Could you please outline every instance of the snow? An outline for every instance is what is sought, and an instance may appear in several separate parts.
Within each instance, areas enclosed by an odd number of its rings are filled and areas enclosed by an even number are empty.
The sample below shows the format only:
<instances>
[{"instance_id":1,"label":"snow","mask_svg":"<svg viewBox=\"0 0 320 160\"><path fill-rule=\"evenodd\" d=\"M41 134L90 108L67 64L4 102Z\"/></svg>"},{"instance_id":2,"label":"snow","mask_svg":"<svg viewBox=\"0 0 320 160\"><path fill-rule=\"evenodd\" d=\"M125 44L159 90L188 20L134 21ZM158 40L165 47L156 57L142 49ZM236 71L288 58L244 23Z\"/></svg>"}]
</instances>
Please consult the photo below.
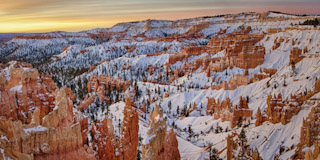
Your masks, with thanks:
<instances>
[{"instance_id":1,"label":"snow","mask_svg":"<svg viewBox=\"0 0 320 160\"><path fill-rule=\"evenodd\" d=\"M22 93L22 85L18 85L16 86L11 88L10 91L13 92L17 92Z\"/></svg>"},{"instance_id":2,"label":"snow","mask_svg":"<svg viewBox=\"0 0 320 160\"><path fill-rule=\"evenodd\" d=\"M58 107L60 106L56 105L53 110L58 110L60 108Z\"/></svg>"},{"instance_id":3,"label":"snow","mask_svg":"<svg viewBox=\"0 0 320 160\"><path fill-rule=\"evenodd\" d=\"M0 138L4 140L9 141L7 137L3 135L2 134Z\"/></svg>"},{"instance_id":4,"label":"snow","mask_svg":"<svg viewBox=\"0 0 320 160\"><path fill-rule=\"evenodd\" d=\"M223 57L225 56L225 50L221 51L216 54L212 56L212 58Z\"/></svg>"},{"instance_id":5,"label":"snow","mask_svg":"<svg viewBox=\"0 0 320 160\"><path fill-rule=\"evenodd\" d=\"M5 75L7 81L11 80L10 79L10 72L8 68L5 68L3 71L3 72Z\"/></svg>"},{"instance_id":6,"label":"snow","mask_svg":"<svg viewBox=\"0 0 320 160\"><path fill-rule=\"evenodd\" d=\"M156 136L154 133L153 135L149 135L145 137L142 143L142 144L147 145L151 142L149 141L156 137Z\"/></svg>"},{"instance_id":7,"label":"snow","mask_svg":"<svg viewBox=\"0 0 320 160\"><path fill-rule=\"evenodd\" d=\"M205 151L202 148L198 147L187 141L177 136L178 144L178 148L180 153L181 159L185 160L190 159L190 160L193 159L199 159L201 154Z\"/></svg>"},{"instance_id":8,"label":"snow","mask_svg":"<svg viewBox=\"0 0 320 160\"><path fill-rule=\"evenodd\" d=\"M28 134L31 132L38 132L45 131L49 128L44 127L40 125L37 126L32 128L27 128L23 130Z\"/></svg>"}]
</instances>

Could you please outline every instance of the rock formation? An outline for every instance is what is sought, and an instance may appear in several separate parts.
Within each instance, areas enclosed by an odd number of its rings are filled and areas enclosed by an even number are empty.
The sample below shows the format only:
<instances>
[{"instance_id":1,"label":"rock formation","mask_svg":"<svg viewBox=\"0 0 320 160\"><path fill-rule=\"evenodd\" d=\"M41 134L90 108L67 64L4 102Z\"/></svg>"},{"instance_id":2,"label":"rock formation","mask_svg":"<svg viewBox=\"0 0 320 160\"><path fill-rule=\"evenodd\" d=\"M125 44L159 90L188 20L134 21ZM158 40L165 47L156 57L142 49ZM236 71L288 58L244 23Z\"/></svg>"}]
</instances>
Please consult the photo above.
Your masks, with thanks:
<instances>
[{"instance_id":1,"label":"rock formation","mask_svg":"<svg viewBox=\"0 0 320 160\"><path fill-rule=\"evenodd\" d=\"M320 105L319 103L316 107L312 108L312 109L307 118L308 119L304 119L303 122L301 129L300 144L305 145L308 147L310 147L316 142L318 142L320 133L319 122L320 124Z\"/></svg>"},{"instance_id":2,"label":"rock formation","mask_svg":"<svg viewBox=\"0 0 320 160\"><path fill-rule=\"evenodd\" d=\"M222 121L230 121L231 127L233 128L239 123L247 119L251 119L252 117L252 111L253 110L249 109L247 102L244 98L240 97L240 104L235 106L233 106L231 100L228 98L223 101L220 104L218 99L217 103L213 98L208 98L207 110L206 112L210 114L214 113L214 119L219 119L220 117Z\"/></svg>"},{"instance_id":3,"label":"rock formation","mask_svg":"<svg viewBox=\"0 0 320 160\"><path fill-rule=\"evenodd\" d=\"M305 57L303 56L302 55L302 49L297 48L293 48L293 50L291 52L290 56L290 60L289 65L298 63L300 61Z\"/></svg>"},{"instance_id":4,"label":"rock formation","mask_svg":"<svg viewBox=\"0 0 320 160\"><path fill-rule=\"evenodd\" d=\"M245 159L258 160L262 160L259 153L257 149L252 149L248 147L250 146L244 145L237 145L241 143L238 143L239 139L233 139L236 135L237 134L233 134L228 136L226 142L227 140L227 148L226 146L227 152L227 160L238 159Z\"/></svg>"},{"instance_id":5,"label":"rock formation","mask_svg":"<svg viewBox=\"0 0 320 160\"><path fill-rule=\"evenodd\" d=\"M227 160L232 160L234 156L233 153L233 149L237 147L237 145L233 140L231 136L228 136L227 139Z\"/></svg>"},{"instance_id":6,"label":"rock formation","mask_svg":"<svg viewBox=\"0 0 320 160\"><path fill-rule=\"evenodd\" d=\"M137 158L137 149L139 141L138 133L139 131L139 116L137 110L134 106L132 99L133 98L131 94L126 94L126 104L124 110L124 117L123 122L121 126L121 137L119 140L114 134L114 128L112 124L112 120L107 118L103 120L98 120L95 124L91 123L91 130L93 138L92 144L95 151L97 151L97 155L96 155L98 159L103 159L107 160L110 159L127 160L132 160Z\"/></svg>"},{"instance_id":7,"label":"rock formation","mask_svg":"<svg viewBox=\"0 0 320 160\"><path fill-rule=\"evenodd\" d=\"M121 127L121 144L122 148L120 149L122 153L122 156L124 160L133 160L137 158L137 149L139 141L138 133L139 131L139 116L137 110L134 106L134 102L132 100L133 96L132 98L129 93L126 96L126 104L124 110L124 116L123 123Z\"/></svg>"},{"instance_id":8,"label":"rock formation","mask_svg":"<svg viewBox=\"0 0 320 160\"><path fill-rule=\"evenodd\" d=\"M55 107L54 101L55 99L53 95L56 88L56 86L50 78L44 75L40 76L37 70L32 68L30 64L19 62L12 62L8 69L10 73L10 77L8 80L3 73L0 75L1 83L2 95L0 98L0 105L1 111L0 116L5 116L14 120L19 120L26 124L30 123L31 121L33 111L38 107L40 108L40 114L41 118L45 115L49 113Z\"/></svg>"},{"instance_id":9,"label":"rock formation","mask_svg":"<svg viewBox=\"0 0 320 160\"><path fill-rule=\"evenodd\" d=\"M112 120L107 118L101 121L98 120L95 126L92 122L91 131L93 136L93 140L92 142L93 148L97 153L96 155L98 159L104 160L113 159L118 159L115 150L116 152L117 143L118 143L115 138L114 133L114 128L112 124Z\"/></svg>"},{"instance_id":10,"label":"rock formation","mask_svg":"<svg viewBox=\"0 0 320 160\"><path fill-rule=\"evenodd\" d=\"M216 90L218 90L222 88L225 90L233 90L240 86L249 84L249 80L248 76L238 75L233 75L229 81L229 82L224 81L220 84L218 85L211 86L211 89Z\"/></svg>"},{"instance_id":11,"label":"rock formation","mask_svg":"<svg viewBox=\"0 0 320 160\"><path fill-rule=\"evenodd\" d=\"M320 159L319 138L320 129L319 131L320 117L320 104L317 104L315 107L314 106L306 119L303 119L303 123L301 127L300 143L298 144L298 148L296 151L296 157L299 158L303 158L311 160L316 160ZM309 148L306 152L302 150L306 147L314 147L313 153Z\"/></svg>"},{"instance_id":12,"label":"rock formation","mask_svg":"<svg viewBox=\"0 0 320 160\"><path fill-rule=\"evenodd\" d=\"M72 112L70 112L68 103L72 102L67 97L65 91L62 89L55 92L56 101L55 99L56 106L54 110L42 118L42 124L40 120L40 112L39 107L35 109L31 124L22 124L21 121L13 121L4 117L0 117L0 127L2 131L1 136L7 137L7 141L0 147L4 149L5 156L14 159L71 159L75 158L80 159L96 159L88 147L83 144L80 124L72 122Z\"/></svg>"},{"instance_id":13,"label":"rock formation","mask_svg":"<svg viewBox=\"0 0 320 160\"><path fill-rule=\"evenodd\" d=\"M147 132L142 144L142 159L149 160L160 160L180 159L180 156L178 148L177 150L178 145L177 140L175 134L172 130L167 133L166 132L166 127L167 129L165 117L164 119L163 114L163 110L157 105L155 105L153 112L150 114L149 119L148 125L149 125Z\"/></svg>"},{"instance_id":14,"label":"rock formation","mask_svg":"<svg viewBox=\"0 0 320 160\"><path fill-rule=\"evenodd\" d=\"M320 154L319 143L317 142L316 141L313 145L314 148L313 153L309 148L305 154L305 160L319 160L320 158Z\"/></svg>"},{"instance_id":15,"label":"rock formation","mask_svg":"<svg viewBox=\"0 0 320 160\"><path fill-rule=\"evenodd\" d=\"M270 122L274 123L278 123L281 122L282 124L286 124L290 121L291 117L295 115L301 110L301 106L297 102L296 104L297 100L296 96L291 95L290 100L283 100L281 94L278 94L278 96L273 96L273 98L270 94L267 99L267 104L268 106L266 112L268 116Z\"/></svg>"},{"instance_id":16,"label":"rock formation","mask_svg":"<svg viewBox=\"0 0 320 160\"><path fill-rule=\"evenodd\" d=\"M88 109L89 105L93 103L98 96L98 98L100 103L108 102L112 102L112 99L110 99L105 95L106 91L106 90L111 91L115 90L120 91L125 91L131 84L131 82L122 80L121 78L115 79L111 76L101 75L97 76L95 75L91 75L89 79L87 84L87 88L89 93L95 93L93 94L89 94L85 96L84 100L80 102L80 104L77 109L79 110L79 111Z\"/></svg>"},{"instance_id":17,"label":"rock formation","mask_svg":"<svg viewBox=\"0 0 320 160\"><path fill-rule=\"evenodd\" d=\"M10 79L1 78L2 87L1 103L0 130L0 134L2 138L0 148L4 150L4 157L8 157L12 159L69 159L73 158L80 159L96 159L89 148L84 143L82 133L82 129L80 124L73 114L73 101L75 98L72 91L66 88L57 89L50 76L39 75L38 71L29 64L18 62L13 62L9 67L10 75Z\"/></svg>"},{"instance_id":18,"label":"rock formation","mask_svg":"<svg viewBox=\"0 0 320 160\"><path fill-rule=\"evenodd\" d=\"M268 35L277 33L282 32L282 28L268 28L268 32L267 30Z\"/></svg>"},{"instance_id":19,"label":"rock formation","mask_svg":"<svg viewBox=\"0 0 320 160\"><path fill-rule=\"evenodd\" d=\"M314 86L314 90L305 93L301 93L297 95L290 95L289 100L288 98L284 99L283 99L281 94L275 95L273 96L269 95L267 99L267 108L266 113L268 118L267 119L269 121L273 123L277 123L281 122L283 125L287 124L294 115L297 115L302 108L302 104L308 101L308 103L315 103L313 102L318 100L316 99L311 99L311 97L320 91L319 87L320 81L318 78L315 82ZM266 120L266 119L261 119L260 118L258 123L256 124L260 124Z\"/></svg>"},{"instance_id":20,"label":"rock formation","mask_svg":"<svg viewBox=\"0 0 320 160\"><path fill-rule=\"evenodd\" d=\"M258 110L256 114L256 119L255 126L259 126L264 122L268 120L268 116L267 118L266 114L263 114L260 109L259 107Z\"/></svg>"},{"instance_id":21,"label":"rock formation","mask_svg":"<svg viewBox=\"0 0 320 160\"><path fill-rule=\"evenodd\" d=\"M143 141L142 150L142 159L150 160L153 159L158 159L159 154L164 151L164 145L166 133L166 128L167 128L165 119L163 116L163 110L157 105L155 105L153 112L150 114L148 124L149 126L145 137Z\"/></svg>"}]
</instances>

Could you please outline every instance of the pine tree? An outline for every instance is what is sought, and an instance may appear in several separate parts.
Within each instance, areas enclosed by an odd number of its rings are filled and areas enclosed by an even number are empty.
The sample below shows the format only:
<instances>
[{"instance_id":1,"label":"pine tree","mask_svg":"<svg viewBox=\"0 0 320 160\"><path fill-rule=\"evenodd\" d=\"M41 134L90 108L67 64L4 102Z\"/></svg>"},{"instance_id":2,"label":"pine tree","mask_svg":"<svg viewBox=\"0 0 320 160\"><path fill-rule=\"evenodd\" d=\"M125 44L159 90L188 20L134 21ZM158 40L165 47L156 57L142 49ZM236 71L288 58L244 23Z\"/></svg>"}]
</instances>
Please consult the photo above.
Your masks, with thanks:
<instances>
[{"instance_id":1,"label":"pine tree","mask_svg":"<svg viewBox=\"0 0 320 160\"><path fill-rule=\"evenodd\" d=\"M177 107L177 112L176 110L177 115L181 115L180 114L179 104Z\"/></svg>"},{"instance_id":2,"label":"pine tree","mask_svg":"<svg viewBox=\"0 0 320 160\"><path fill-rule=\"evenodd\" d=\"M171 113L172 105L171 101L169 101L168 104L169 113Z\"/></svg>"},{"instance_id":3,"label":"pine tree","mask_svg":"<svg viewBox=\"0 0 320 160\"><path fill-rule=\"evenodd\" d=\"M295 62L292 62L291 64L291 68L294 74L296 74L296 69Z\"/></svg>"},{"instance_id":4,"label":"pine tree","mask_svg":"<svg viewBox=\"0 0 320 160\"><path fill-rule=\"evenodd\" d=\"M218 150L215 148L211 148L210 146L209 152L209 156L210 160L220 160L219 156L218 155Z\"/></svg>"},{"instance_id":5,"label":"pine tree","mask_svg":"<svg viewBox=\"0 0 320 160\"><path fill-rule=\"evenodd\" d=\"M240 133L239 138L240 141L242 146L246 144L247 140L245 132L243 128L242 129Z\"/></svg>"},{"instance_id":6,"label":"pine tree","mask_svg":"<svg viewBox=\"0 0 320 160\"><path fill-rule=\"evenodd\" d=\"M237 126L240 127L242 126L242 118L241 115L238 119L238 121Z\"/></svg>"}]
</instances>

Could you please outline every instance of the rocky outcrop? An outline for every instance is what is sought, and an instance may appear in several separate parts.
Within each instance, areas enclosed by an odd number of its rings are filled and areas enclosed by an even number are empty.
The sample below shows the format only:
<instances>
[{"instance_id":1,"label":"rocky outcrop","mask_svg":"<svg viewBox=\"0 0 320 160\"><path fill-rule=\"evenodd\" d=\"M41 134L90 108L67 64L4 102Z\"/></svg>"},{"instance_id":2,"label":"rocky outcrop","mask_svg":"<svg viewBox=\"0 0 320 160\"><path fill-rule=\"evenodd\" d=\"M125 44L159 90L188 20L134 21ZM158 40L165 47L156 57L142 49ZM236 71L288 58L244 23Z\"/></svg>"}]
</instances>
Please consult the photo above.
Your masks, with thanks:
<instances>
[{"instance_id":1,"label":"rocky outcrop","mask_svg":"<svg viewBox=\"0 0 320 160\"><path fill-rule=\"evenodd\" d=\"M300 144L305 145L308 147L310 147L316 142L319 140L320 130L319 126L320 120L320 105L319 103L316 107L312 108L312 109L307 118L308 119L303 119L303 123L301 129Z\"/></svg>"},{"instance_id":2,"label":"rocky outcrop","mask_svg":"<svg viewBox=\"0 0 320 160\"><path fill-rule=\"evenodd\" d=\"M105 96L106 90L113 91L111 90L124 91L131 85L131 82L122 80L121 78L115 79L111 76L101 75L99 75L99 79L97 75L92 75L89 79L88 83L87 84L88 92L91 93L93 92L97 94L91 94L86 96L84 101L82 103L78 108L78 110L87 109L90 104L93 103L93 102L97 95L97 98L98 96L100 102L103 103L106 101L109 101L109 98Z\"/></svg>"},{"instance_id":3,"label":"rocky outcrop","mask_svg":"<svg viewBox=\"0 0 320 160\"><path fill-rule=\"evenodd\" d=\"M262 113L259 107L258 110L256 114L256 120L255 125L256 127L259 126L264 122L268 120L268 118L265 113Z\"/></svg>"},{"instance_id":4,"label":"rocky outcrop","mask_svg":"<svg viewBox=\"0 0 320 160\"><path fill-rule=\"evenodd\" d=\"M287 99L282 98L282 94L274 95L273 96L269 95L267 99L267 107L266 114L267 118L264 118L265 114L262 114L262 119L260 118L258 123L256 124L260 124L265 121L269 121L273 123L278 123L280 122L285 125L285 124L289 123L292 117L298 114L301 109L303 109L302 105L306 102L310 104L313 104L319 100L310 98L315 94L320 92L320 79L316 79L314 86L314 89L304 93L300 93L296 95L290 95L290 97L286 98Z\"/></svg>"},{"instance_id":5,"label":"rocky outcrop","mask_svg":"<svg viewBox=\"0 0 320 160\"><path fill-rule=\"evenodd\" d=\"M219 85L215 85L211 86L211 89L214 90L218 90L222 88L225 90L233 90L240 86L249 84L249 81L248 76L242 75L233 75L229 81L229 82L224 81L220 84Z\"/></svg>"},{"instance_id":6,"label":"rocky outcrop","mask_svg":"<svg viewBox=\"0 0 320 160\"><path fill-rule=\"evenodd\" d=\"M313 153L309 148L305 154L305 160L320 160L320 154L319 143L317 142L316 141L313 145L314 148Z\"/></svg>"},{"instance_id":7,"label":"rocky outcrop","mask_svg":"<svg viewBox=\"0 0 320 160\"><path fill-rule=\"evenodd\" d=\"M274 44L272 48L274 50L275 50L280 47L281 43L284 42L285 39L281 37L279 39L277 38L274 40Z\"/></svg>"},{"instance_id":8,"label":"rocky outcrop","mask_svg":"<svg viewBox=\"0 0 320 160\"><path fill-rule=\"evenodd\" d=\"M93 137L92 144L93 148L97 153L96 155L98 159L105 160L114 159L118 159L116 153L115 153L118 142L116 140L114 134L114 128L112 124L112 120L107 118L101 121L98 120L95 126L92 122L91 130Z\"/></svg>"},{"instance_id":9,"label":"rocky outcrop","mask_svg":"<svg viewBox=\"0 0 320 160\"><path fill-rule=\"evenodd\" d=\"M230 121L231 127L233 128L239 123L247 119L251 119L252 117L252 111L253 110L249 109L247 102L244 98L240 97L240 104L235 106L233 106L231 100L228 98L220 103L212 98L208 98L207 110L206 112L210 114L214 113L214 119L219 119L220 117L222 121Z\"/></svg>"},{"instance_id":10,"label":"rocky outcrop","mask_svg":"<svg viewBox=\"0 0 320 160\"><path fill-rule=\"evenodd\" d=\"M298 63L300 61L305 57L303 56L302 55L302 49L297 48L293 48L293 50L291 52L290 56L290 60L289 65Z\"/></svg>"},{"instance_id":11,"label":"rocky outcrop","mask_svg":"<svg viewBox=\"0 0 320 160\"><path fill-rule=\"evenodd\" d=\"M30 64L19 62L12 62L8 68L10 75L8 80L2 73L0 76L0 87L2 91L2 94L0 98L0 105L1 111L0 116L5 116L14 120L19 120L23 122L21 123L27 124L31 122L32 114L34 110L38 107L40 110L41 122L43 117L49 113L54 108L55 104L54 90L57 88L53 82L50 76L40 75L36 69L30 68L32 66Z\"/></svg>"},{"instance_id":12,"label":"rocky outcrop","mask_svg":"<svg viewBox=\"0 0 320 160\"><path fill-rule=\"evenodd\" d=\"M180 154L178 148L178 142L176 137L176 133L175 133L172 128L167 134L165 140L165 154L162 154L163 157L159 159L170 160L179 160L180 158Z\"/></svg>"},{"instance_id":13,"label":"rocky outcrop","mask_svg":"<svg viewBox=\"0 0 320 160\"><path fill-rule=\"evenodd\" d=\"M236 56L241 52L242 52L244 47L251 47L253 43L254 44L261 40L264 36L263 34L249 34L250 30L251 32L251 27L246 27L248 28L243 27L240 31L231 33L224 36L216 36L212 38L208 44L209 49L210 47L210 52L214 54L226 49L226 56L228 57L232 56Z\"/></svg>"},{"instance_id":14,"label":"rocky outcrop","mask_svg":"<svg viewBox=\"0 0 320 160\"><path fill-rule=\"evenodd\" d=\"M258 160L262 160L259 153L257 149L250 149L248 145L244 145L240 143L239 144L239 134L237 138L238 138L234 140L234 137L238 134L234 134L233 132L233 134L228 136L226 142L227 140L227 148L226 146L227 152L227 160L238 159L243 159Z\"/></svg>"},{"instance_id":15,"label":"rocky outcrop","mask_svg":"<svg viewBox=\"0 0 320 160\"><path fill-rule=\"evenodd\" d=\"M83 111L89 108L90 104L92 104L94 102L97 95L95 94L89 95L90 94L86 95L86 96L83 101L82 100L77 108L77 110L82 111Z\"/></svg>"},{"instance_id":16,"label":"rocky outcrop","mask_svg":"<svg viewBox=\"0 0 320 160\"><path fill-rule=\"evenodd\" d=\"M142 159L151 160L158 159L159 154L161 154L161 152L164 152L164 145L166 133L166 128L167 128L165 119L163 116L163 110L157 105L155 105L153 112L150 114L148 124L148 129L142 144Z\"/></svg>"},{"instance_id":17,"label":"rocky outcrop","mask_svg":"<svg viewBox=\"0 0 320 160\"><path fill-rule=\"evenodd\" d=\"M120 159L129 160L133 160L137 158L137 149L139 141L138 132L139 134L139 116L137 110L134 106L134 102L132 100L133 96L132 98L129 93L126 96L126 104L124 110L124 114L123 123L121 127L121 144L122 148L120 149L122 153L122 158Z\"/></svg>"},{"instance_id":18,"label":"rocky outcrop","mask_svg":"<svg viewBox=\"0 0 320 160\"><path fill-rule=\"evenodd\" d=\"M73 123L72 109L70 113L69 104L73 102L67 98L65 91L62 89L55 92L56 101L55 99L56 106L54 110L42 118L42 124L40 120L40 111L38 107L34 112L31 124L22 124L21 121L13 121L4 117L0 117L1 136L5 136L7 140L6 144L0 147L5 150L5 156L15 159L74 159L72 158L81 159L95 159L89 148L84 146L81 133L81 128L79 123Z\"/></svg>"},{"instance_id":19,"label":"rocky outcrop","mask_svg":"<svg viewBox=\"0 0 320 160\"><path fill-rule=\"evenodd\" d=\"M234 155L233 151L236 147L237 149L237 144L233 141L232 136L228 136L227 139L227 160L232 160L234 156L233 153Z\"/></svg>"},{"instance_id":20,"label":"rocky outcrop","mask_svg":"<svg viewBox=\"0 0 320 160\"><path fill-rule=\"evenodd\" d=\"M268 121L272 122L273 123L278 123L280 122L285 125L286 124L289 122L290 122L291 117L295 115L302 109L298 99L297 96L293 95L290 96L290 100L287 99L285 100L282 99L282 95L280 94L278 94L278 96L273 95L273 98L270 94L267 99L267 103L268 107L267 108L266 113L268 117Z\"/></svg>"},{"instance_id":21,"label":"rocky outcrop","mask_svg":"<svg viewBox=\"0 0 320 160\"><path fill-rule=\"evenodd\" d=\"M80 122L81 131L82 139L82 140L84 144L88 144L88 133L89 129L88 131L89 124L88 120L89 118L87 117L83 117L85 118L81 118L79 122Z\"/></svg>"},{"instance_id":22,"label":"rocky outcrop","mask_svg":"<svg viewBox=\"0 0 320 160\"><path fill-rule=\"evenodd\" d=\"M1 143L0 148L4 150L4 156L14 159L95 159L90 149L84 143L82 135L82 129L77 119L73 114L73 101L75 97L70 89L66 88L57 89L50 76L40 75L36 69L31 68L31 65L19 62L11 62L9 69L10 72L9 79L2 79L3 89L2 87L0 103L1 107L0 127Z\"/></svg>"},{"instance_id":23,"label":"rocky outcrop","mask_svg":"<svg viewBox=\"0 0 320 160\"><path fill-rule=\"evenodd\" d=\"M157 105L155 105L153 112L150 114L149 119L148 125L149 125L148 129L142 144L142 159L149 160L163 160L180 159L180 153L179 153L177 140L175 134L172 130L167 133L166 132L166 128L167 128L165 119L163 116L163 110Z\"/></svg>"},{"instance_id":24,"label":"rocky outcrop","mask_svg":"<svg viewBox=\"0 0 320 160\"><path fill-rule=\"evenodd\" d=\"M312 108L307 118L303 118L303 122L301 128L300 138L300 142L297 146L296 152L294 156L296 158L313 160L320 159L319 139L319 135L320 131L319 129L320 119L320 104L317 104L316 106ZM305 150L306 147L314 147L313 151L309 150L311 149Z\"/></svg>"},{"instance_id":25,"label":"rocky outcrop","mask_svg":"<svg viewBox=\"0 0 320 160\"><path fill-rule=\"evenodd\" d=\"M114 127L112 124L112 120L107 118L100 121L99 119L95 124L91 123L91 130L93 138L92 145L94 150L97 151L97 158L105 160L113 159L124 160L132 160L137 158L137 152L139 140L138 134L139 130L139 116L137 110L134 106L132 99L133 98L131 94L126 94L126 104L124 110L124 118L121 127L121 138L116 137L114 134Z\"/></svg>"},{"instance_id":26,"label":"rocky outcrop","mask_svg":"<svg viewBox=\"0 0 320 160\"><path fill-rule=\"evenodd\" d=\"M268 35L277 33L282 32L282 28L268 28L268 32L267 30Z\"/></svg>"},{"instance_id":27,"label":"rocky outcrop","mask_svg":"<svg viewBox=\"0 0 320 160\"><path fill-rule=\"evenodd\" d=\"M253 77L251 77L250 82L251 83L253 83L259 81L268 77L270 77L276 73L277 71L277 69L270 69L264 68L263 73L261 69L260 68L260 72L253 75Z\"/></svg>"}]
</instances>

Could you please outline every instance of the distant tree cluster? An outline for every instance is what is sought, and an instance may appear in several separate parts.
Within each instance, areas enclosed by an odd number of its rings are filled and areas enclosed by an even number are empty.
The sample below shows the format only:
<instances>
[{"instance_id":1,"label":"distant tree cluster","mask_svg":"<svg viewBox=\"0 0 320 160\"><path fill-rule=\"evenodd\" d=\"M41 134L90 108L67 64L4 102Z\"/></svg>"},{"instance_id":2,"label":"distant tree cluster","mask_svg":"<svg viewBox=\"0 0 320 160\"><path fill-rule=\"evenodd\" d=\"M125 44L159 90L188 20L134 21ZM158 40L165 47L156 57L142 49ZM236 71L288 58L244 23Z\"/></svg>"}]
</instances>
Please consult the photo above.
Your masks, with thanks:
<instances>
[{"instance_id":1,"label":"distant tree cluster","mask_svg":"<svg viewBox=\"0 0 320 160\"><path fill-rule=\"evenodd\" d=\"M319 24L319 19L315 18L316 19L307 20L305 21L301 24L299 25L309 25L318 26Z\"/></svg>"}]
</instances>

